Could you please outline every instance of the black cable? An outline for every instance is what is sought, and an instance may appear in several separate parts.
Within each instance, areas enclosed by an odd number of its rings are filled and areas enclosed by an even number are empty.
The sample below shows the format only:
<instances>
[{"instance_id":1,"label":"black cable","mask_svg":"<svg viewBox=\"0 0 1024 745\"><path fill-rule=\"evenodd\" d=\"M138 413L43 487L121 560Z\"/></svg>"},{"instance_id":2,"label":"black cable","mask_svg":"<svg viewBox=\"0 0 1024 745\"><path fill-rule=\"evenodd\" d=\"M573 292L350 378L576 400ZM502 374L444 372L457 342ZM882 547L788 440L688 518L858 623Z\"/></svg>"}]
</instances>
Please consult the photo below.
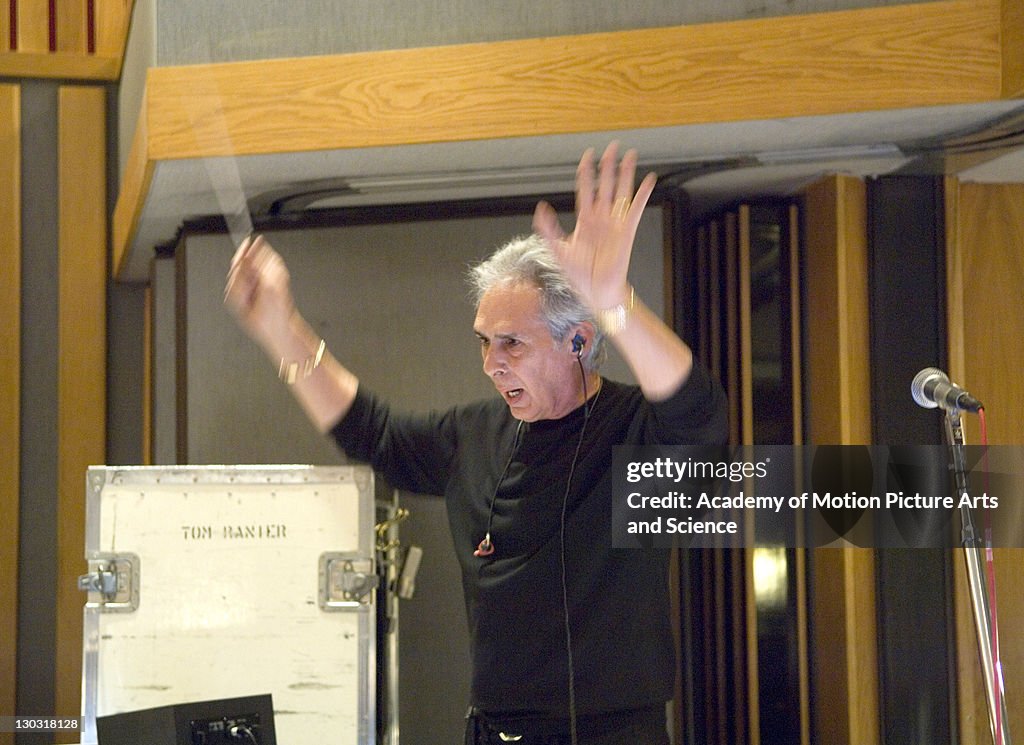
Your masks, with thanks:
<instances>
[{"instance_id":1,"label":"black cable","mask_svg":"<svg viewBox=\"0 0 1024 745\"><path fill-rule=\"evenodd\" d=\"M589 400L585 371L581 360L582 354L577 354L577 362L580 371L584 398L584 418L580 434L569 470L562 506L560 528L562 593L565 627L566 649L568 665L568 696L570 739L571 745L577 745L577 722L575 694L575 677L570 614L568 596L566 537L566 522L568 502L575 470L581 450L590 415L596 404L601 391L599 386L592 404Z\"/></svg>"},{"instance_id":2,"label":"black cable","mask_svg":"<svg viewBox=\"0 0 1024 745\"><path fill-rule=\"evenodd\" d=\"M259 741L250 726L243 724L232 726L229 730L229 735L234 739L240 740L245 739L251 743L251 745L260 745Z\"/></svg>"},{"instance_id":3,"label":"black cable","mask_svg":"<svg viewBox=\"0 0 1024 745\"><path fill-rule=\"evenodd\" d=\"M523 420L519 420L515 433L513 444L508 458L497 482L491 499L490 504L484 539L480 543L474 555L481 556L486 556L493 552L493 545L491 537L491 530L494 510L497 494L502 484L514 458L518 445L523 424Z\"/></svg>"}]
</instances>

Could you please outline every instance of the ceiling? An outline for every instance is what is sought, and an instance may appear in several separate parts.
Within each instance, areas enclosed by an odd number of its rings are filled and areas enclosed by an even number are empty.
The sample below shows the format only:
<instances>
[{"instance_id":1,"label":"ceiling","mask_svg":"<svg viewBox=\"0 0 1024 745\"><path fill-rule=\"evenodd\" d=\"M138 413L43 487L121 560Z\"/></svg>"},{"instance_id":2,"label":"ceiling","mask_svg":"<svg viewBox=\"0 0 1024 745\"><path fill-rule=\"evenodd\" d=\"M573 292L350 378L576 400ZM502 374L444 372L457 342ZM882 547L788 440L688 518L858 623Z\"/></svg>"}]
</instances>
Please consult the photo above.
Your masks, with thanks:
<instances>
[{"instance_id":1,"label":"ceiling","mask_svg":"<svg viewBox=\"0 0 1024 745\"><path fill-rule=\"evenodd\" d=\"M963 181L1024 182L1024 100L1006 100L997 102L834 115L581 134L249 156L169 160L157 162L122 280L148 281L150 249L173 241L184 219L224 214L237 241L247 231L253 217L302 209L411 203L572 191L576 160L586 147L600 147L613 138L639 151L642 170L653 170L690 193L696 212L705 212L734 201L764 195L789 195L826 173L844 173L865 177L896 172L957 173Z\"/></svg>"}]
</instances>

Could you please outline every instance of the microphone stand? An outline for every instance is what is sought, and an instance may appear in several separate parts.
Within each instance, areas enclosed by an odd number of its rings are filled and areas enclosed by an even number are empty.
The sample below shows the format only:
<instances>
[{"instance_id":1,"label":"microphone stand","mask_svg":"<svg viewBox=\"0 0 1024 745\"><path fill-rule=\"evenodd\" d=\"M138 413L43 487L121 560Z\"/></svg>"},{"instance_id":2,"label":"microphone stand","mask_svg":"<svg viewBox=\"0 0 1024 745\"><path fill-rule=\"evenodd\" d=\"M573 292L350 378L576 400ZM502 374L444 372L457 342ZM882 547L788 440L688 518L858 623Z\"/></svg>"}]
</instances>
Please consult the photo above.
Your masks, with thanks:
<instances>
[{"instance_id":1,"label":"microphone stand","mask_svg":"<svg viewBox=\"0 0 1024 745\"><path fill-rule=\"evenodd\" d=\"M977 635L991 730L995 745L1011 745L1007 721L1007 711L1001 670L996 671L995 666L991 606L982 572L981 543L977 536L970 508L964 505L960 507L962 527L961 536L967 570L970 595ZM958 501L968 492L968 480L965 460L962 422L959 410L950 410L945 418L953 471L955 478Z\"/></svg>"}]
</instances>

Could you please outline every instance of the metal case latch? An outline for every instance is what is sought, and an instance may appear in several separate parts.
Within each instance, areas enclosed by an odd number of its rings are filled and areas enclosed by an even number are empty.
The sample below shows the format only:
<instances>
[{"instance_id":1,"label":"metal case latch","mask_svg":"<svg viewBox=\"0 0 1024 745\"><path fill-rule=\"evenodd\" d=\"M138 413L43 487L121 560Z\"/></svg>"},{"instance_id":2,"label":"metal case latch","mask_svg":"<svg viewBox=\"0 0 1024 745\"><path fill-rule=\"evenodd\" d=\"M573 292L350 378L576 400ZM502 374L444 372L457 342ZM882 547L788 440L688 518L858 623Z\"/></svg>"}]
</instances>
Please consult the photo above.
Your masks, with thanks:
<instances>
[{"instance_id":1,"label":"metal case latch","mask_svg":"<svg viewBox=\"0 0 1024 745\"><path fill-rule=\"evenodd\" d=\"M333 611L357 608L369 605L373 598L373 592L380 582L375 571L373 559L351 553L325 553L320 555L319 566L319 605L322 610Z\"/></svg>"},{"instance_id":2,"label":"metal case latch","mask_svg":"<svg viewBox=\"0 0 1024 745\"><path fill-rule=\"evenodd\" d=\"M116 554L101 554L96 555L89 560L90 572L78 577L77 585L79 590L90 593L86 607L99 608L102 612L125 613L136 611L139 604L139 583L140 561L138 556L130 553Z\"/></svg>"}]
</instances>

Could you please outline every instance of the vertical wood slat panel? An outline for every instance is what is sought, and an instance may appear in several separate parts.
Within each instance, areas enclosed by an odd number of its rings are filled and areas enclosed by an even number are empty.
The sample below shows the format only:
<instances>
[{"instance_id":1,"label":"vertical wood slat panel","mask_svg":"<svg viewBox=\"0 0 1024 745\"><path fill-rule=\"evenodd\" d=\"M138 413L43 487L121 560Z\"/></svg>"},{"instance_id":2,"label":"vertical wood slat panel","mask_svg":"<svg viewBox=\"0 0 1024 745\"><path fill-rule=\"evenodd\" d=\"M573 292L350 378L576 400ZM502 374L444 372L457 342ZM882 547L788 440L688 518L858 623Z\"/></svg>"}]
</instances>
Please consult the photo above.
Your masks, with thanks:
<instances>
[{"instance_id":1,"label":"vertical wood slat panel","mask_svg":"<svg viewBox=\"0 0 1024 745\"><path fill-rule=\"evenodd\" d=\"M12 46L10 37L11 33L11 8L10 4L11 0L6 0L6 2L0 2L0 52L12 51Z\"/></svg>"},{"instance_id":2,"label":"vertical wood slat panel","mask_svg":"<svg viewBox=\"0 0 1024 745\"><path fill-rule=\"evenodd\" d=\"M809 403L807 436L816 444L867 444L871 442L870 379L868 359L866 224L866 194L863 183L852 177L828 177L807 189L805 246L806 256L808 326L805 331L810 352L807 362Z\"/></svg>"},{"instance_id":3,"label":"vertical wood slat panel","mask_svg":"<svg viewBox=\"0 0 1024 745\"><path fill-rule=\"evenodd\" d=\"M800 223L799 208L795 205L791 205L788 211L789 228L787 234L789 239L788 254L788 266L780 269L789 272L789 299L791 378L793 445L803 445L802 332L801 322L800 253Z\"/></svg>"},{"instance_id":4,"label":"vertical wood slat panel","mask_svg":"<svg viewBox=\"0 0 1024 745\"><path fill-rule=\"evenodd\" d=\"M805 194L805 250L808 368L808 439L814 444L869 444L871 435L869 397L868 324L866 190L860 179L832 175L808 187ZM879 741L879 706L874 557L869 549L840 548L815 551L810 612L815 619L810 652L816 661L812 687L816 716L812 741L844 745L876 745Z\"/></svg>"},{"instance_id":5,"label":"vertical wood slat panel","mask_svg":"<svg viewBox=\"0 0 1024 745\"><path fill-rule=\"evenodd\" d=\"M134 0L95 0L95 53L99 56L111 57L119 59L123 58L130 22Z\"/></svg>"},{"instance_id":6,"label":"vertical wood slat panel","mask_svg":"<svg viewBox=\"0 0 1024 745\"><path fill-rule=\"evenodd\" d=\"M950 376L985 401L990 445L1007 445L1024 443L1024 427L1018 413L1024 409L1024 387L1017 372L1024 349L1024 321L1019 313L1007 312L1007 298L1018 297L1024 284L1024 260L1019 249L1024 243L1024 184L961 184L950 178L946 181L947 275L947 324ZM991 740L985 690L962 552L955 552L954 571L957 641L959 723L963 742L986 742ZM994 550L1000 646L1003 666L1007 673L1008 732L1024 730L1024 716L1014 704L1020 688L1020 672L1024 667L1024 594L1020 590L1024 552L1008 549ZM977 421L973 416L964 420L967 443L978 443ZM1018 514L1003 518L1014 523L1023 518Z\"/></svg>"},{"instance_id":7,"label":"vertical wood slat panel","mask_svg":"<svg viewBox=\"0 0 1024 745\"><path fill-rule=\"evenodd\" d=\"M739 355L741 444L753 446L754 434L752 338L751 299L751 214L750 205L739 205L738 214L737 256L738 286L738 335Z\"/></svg>"},{"instance_id":8,"label":"vertical wood slat panel","mask_svg":"<svg viewBox=\"0 0 1024 745\"><path fill-rule=\"evenodd\" d=\"M76 577L84 571L85 475L87 466L105 463L106 435L106 319L107 235L106 176L106 91L101 87L64 87L60 88L58 102L59 250L58 287L59 307L58 358L58 576L55 699L56 711L65 714L79 711L80 699L83 595L76 589Z\"/></svg>"},{"instance_id":9,"label":"vertical wood slat panel","mask_svg":"<svg viewBox=\"0 0 1024 745\"><path fill-rule=\"evenodd\" d=\"M55 0L55 17L53 21L56 26L56 52L86 54L89 50L89 42L88 5L87 0Z\"/></svg>"},{"instance_id":10,"label":"vertical wood slat panel","mask_svg":"<svg viewBox=\"0 0 1024 745\"><path fill-rule=\"evenodd\" d=\"M745 546L738 554L734 568L737 592L733 599L737 628L735 639L737 657L745 666L742 671L737 670L737 694L745 696L744 716L736 716L744 725L744 730L738 734L739 741L754 745L760 745L758 652L757 635L757 611L755 601L753 565L755 535L753 520L744 520ZM752 321L751 254L751 207L743 203L738 207L735 263L738 282L738 296L735 300L738 320L738 336L732 338L739 352L740 410L740 438L743 445L750 446L754 445Z\"/></svg>"},{"instance_id":11,"label":"vertical wood slat panel","mask_svg":"<svg viewBox=\"0 0 1024 745\"><path fill-rule=\"evenodd\" d=\"M794 204L788 209L788 267L782 268L789 271L789 300L793 435L793 445L798 447L804 444L803 436L802 305L800 275L801 257L800 208ZM796 637L799 695L800 744L810 745L810 669L808 639L809 620L807 586L808 568L807 549L797 547L794 551L794 571L796 590ZM802 545L804 540L802 517L798 512L796 523L797 546ZM803 492L799 480L796 492ZM798 481L800 476L796 470Z\"/></svg>"},{"instance_id":12,"label":"vertical wood slat panel","mask_svg":"<svg viewBox=\"0 0 1024 745\"><path fill-rule=\"evenodd\" d=\"M714 695L708 697L716 729L713 741L721 745L728 745L731 741L729 735L729 711L726 703L732 699L729 682L732 677L728 662L729 639L727 635L726 572L726 565L731 553L716 547L713 551L713 602L711 611L714 622Z\"/></svg>"},{"instance_id":13,"label":"vertical wood slat panel","mask_svg":"<svg viewBox=\"0 0 1024 745\"><path fill-rule=\"evenodd\" d=\"M739 366L740 365L738 304L739 290L738 263L738 215L734 212L726 213L724 225L724 250L725 291L724 306L725 310L726 376L726 388L729 404L729 421L730 443L735 445L741 443L741 396Z\"/></svg>"},{"instance_id":14,"label":"vertical wood slat panel","mask_svg":"<svg viewBox=\"0 0 1024 745\"><path fill-rule=\"evenodd\" d=\"M50 24L48 0L17 0L16 26L18 51L25 52L49 52L49 32Z\"/></svg>"},{"instance_id":15,"label":"vertical wood slat panel","mask_svg":"<svg viewBox=\"0 0 1024 745\"><path fill-rule=\"evenodd\" d=\"M709 296L708 277L709 238L710 228L707 222L698 227L696 238L696 264L695 268L697 285L696 296L696 325L697 331L695 339L700 361L710 369L710 349L713 343L709 333L710 325L708 315L710 304Z\"/></svg>"},{"instance_id":16,"label":"vertical wood slat panel","mask_svg":"<svg viewBox=\"0 0 1024 745\"><path fill-rule=\"evenodd\" d=\"M0 85L0 267L4 268L0 276L0 366L0 442L5 443L0 449L0 539L0 595L4 600L0 605L0 712L15 713L18 587L18 565L20 497L20 436L21 224L21 142L20 87L16 85Z\"/></svg>"},{"instance_id":17,"label":"vertical wood slat panel","mask_svg":"<svg viewBox=\"0 0 1024 745\"><path fill-rule=\"evenodd\" d=\"M710 287L710 323L709 328L711 352L710 357L710 368L716 379L722 380L722 339L721 335L722 309L721 255L720 223L717 219L709 224L709 261L710 275L709 279Z\"/></svg>"},{"instance_id":18,"label":"vertical wood slat panel","mask_svg":"<svg viewBox=\"0 0 1024 745\"><path fill-rule=\"evenodd\" d=\"M1006 98L1015 98L1024 95L1024 55L1020 54L1024 46L1024 4L1017 0L1002 0L1000 26L1002 49L1002 95Z\"/></svg>"}]
</instances>

